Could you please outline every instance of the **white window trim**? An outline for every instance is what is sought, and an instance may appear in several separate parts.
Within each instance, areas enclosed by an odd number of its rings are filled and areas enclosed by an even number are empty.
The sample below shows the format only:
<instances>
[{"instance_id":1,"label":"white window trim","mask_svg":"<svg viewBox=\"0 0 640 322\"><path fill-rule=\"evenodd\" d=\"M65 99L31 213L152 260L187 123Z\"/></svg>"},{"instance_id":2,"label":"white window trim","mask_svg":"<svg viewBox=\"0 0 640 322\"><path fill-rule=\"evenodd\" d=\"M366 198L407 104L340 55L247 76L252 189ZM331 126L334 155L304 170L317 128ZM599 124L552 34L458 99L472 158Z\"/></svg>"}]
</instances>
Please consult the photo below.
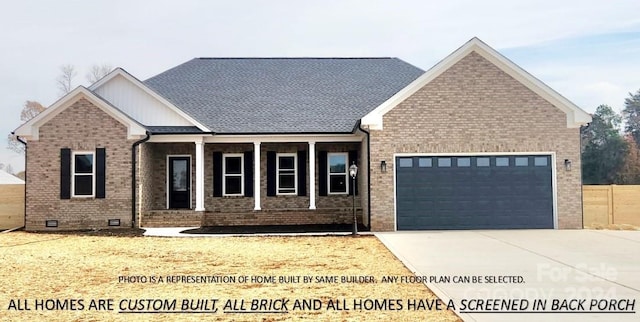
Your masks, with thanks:
<instances>
[{"instance_id":1,"label":"white window trim","mask_svg":"<svg viewBox=\"0 0 640 322\"><path fill-rule=\"evenodd\" d=\"M297 195L298 191L298 164L297 153L277 153L276 158L276 195ZM279 168L280 163L279 161L280 157L293 157L294 161L294 169L293 167L294 175L294 192L286 192L284 193L280 192L280 166ZM291 169L286 169L289 170Z\"/></svg>"},{"instance_id":2,"label":"white window trim","mask_svg":"<svg viewBox=\"0 0 640 322\"><path fill-rule=\"evenodd\" d=\"M223 177L222 180L223 196L243 196L245 195L244 191L245 187L244 182L244 154L240 153L229 153L227 154L223 154L222 167L223 167L222 172ZM240 193L236 194L227 194L226 191L226 180L225 180L227 176L240 176L241 184L241 189ZM241 171L239 175L237 174L226 174L226 157L240 157L241 163L240 168L241 166Z\"/></svg>"},{"instance_id":3,"label":"white window trim","mask_svg":"<svg viewBox=\"0 0 640 322\"><path fill-rule=\"evenodd\" d=\"M96 179L96 166L95 151L72 151L71 170L71 196L74 198L91 198L95 197ZM92 195L76 195L75 186L75 179L76 175L81 176L85 176L92 175ZM76 174L75 163L75 155L92 155L92 170L91 174L86 173Z\"/></svg>"},{"instance_id":4,"label":"white window trim","mask_svg":"<svg viewBox=\"0 0 640 322\"><path fill-rule=\"evenodd\" d=\"M327 156L327 191L329 195L349 195L349 184L350 179L348 170L349 166L349 158L348 153L339 152L341 153L328 153ZM345 192L331 192L331 183L330 178L332 174L331 171L331 164L330 162L331 156L338 156L336 155L344 156L345 160L345 174L344 172L345 180ZM333 175L339 175L342 173L333 173Z\"/></svg>"}]
</instances>

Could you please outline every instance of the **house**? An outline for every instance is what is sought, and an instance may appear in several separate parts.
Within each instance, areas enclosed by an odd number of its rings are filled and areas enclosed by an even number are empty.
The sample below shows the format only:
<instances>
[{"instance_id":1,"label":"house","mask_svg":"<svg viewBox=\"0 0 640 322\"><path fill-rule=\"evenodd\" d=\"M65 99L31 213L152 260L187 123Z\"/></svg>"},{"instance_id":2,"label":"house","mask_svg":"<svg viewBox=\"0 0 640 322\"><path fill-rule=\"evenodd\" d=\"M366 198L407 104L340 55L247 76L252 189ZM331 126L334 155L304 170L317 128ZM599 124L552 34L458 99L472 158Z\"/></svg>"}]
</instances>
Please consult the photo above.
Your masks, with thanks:
<instances>
[{"instance_id":1,"label":"house","mask_svg":"<svg viewBox=\"0 0 640 322\"><path fill-rule=\"evenodd\" d=\"M196 58L142 82L119 67L89 88L79 87L14 132L27 143L26 230L128 227L313 224L351 223L354 199L358 220L373 231L427 229L582 228L582 214L579 127L591 121L588 114L475 37L426 72L395 58ZM354 184L347 171L352 163L360 167Z\"/></svg>"}]
</instances>

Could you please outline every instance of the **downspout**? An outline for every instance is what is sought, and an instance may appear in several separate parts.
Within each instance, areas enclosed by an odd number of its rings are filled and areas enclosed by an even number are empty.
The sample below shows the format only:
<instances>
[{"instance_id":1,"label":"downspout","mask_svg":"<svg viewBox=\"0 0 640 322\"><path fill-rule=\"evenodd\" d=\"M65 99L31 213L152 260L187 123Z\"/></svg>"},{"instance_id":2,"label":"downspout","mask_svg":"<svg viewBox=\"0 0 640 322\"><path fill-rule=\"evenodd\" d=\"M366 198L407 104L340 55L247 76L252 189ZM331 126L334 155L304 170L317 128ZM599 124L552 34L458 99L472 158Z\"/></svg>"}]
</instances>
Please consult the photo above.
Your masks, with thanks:
<instances>
[{"instance_id":1,"label":"downspout","mask_svg":"<svg viewBox=\"0 0 640 322\"><path fill-rule=\"evenodd\" d=\"M367 138L367 161L368 159L367 166L368 175L367 178L367 188L368 206L367 213L369 226L369 230L371 230L371 189L370 185L371 169L371 164L370 141L370 132L366 130L363 129L362 126L360 119L358 122L358 127L361 131L365 133Z\"/></svg>"},{"instance_id":2,"label":"downspout","mask_svg":"<svg viewBox=\"0 0 640 322\"><path fill-rule=\"evenodd\" d=\"M579 135L580 155L580 176L581 208L581 220L582 224L580 228L580 229L584 229L584 186L582 170L582 163L583 165L582 158L583 149L582 144L582 133L583 127L587 128L590 124L588 122L587 124L580 127Z\"/></svg>"},{"instance_id":3,"label":"downspout","mask_svg":"<svg viewBox=\"0 0 640 322\"><path fill-rule=\"evenodd\" d=\"M25 148L25 158L24 165L25 171L24 169L25 175L25 179L24 200L24 210L23 227L20 228L26 227L27 203L26 205L27 190L27 186L26 182L27 176L27 156L28 158L27 149L27 143L24 141L18 136L13 132L10 133L15 136L17 141L23 144Z\"/></svg>"},{"instance_id":4,"label":"downspout","mask_svg":"<svg viewBox=\"0 0 640 322\"><path fill-rule=\"evenodd\" d=\"M131 228L135 228L136 206L136 186L137 182L136 177L136 150L137 146L149 140L150 138L150 131L145 131L146 137L133 143L132 148L132 194L131 192L132 198L131 213L132 217L131 224Z\"/></svg>"}]
</instances>

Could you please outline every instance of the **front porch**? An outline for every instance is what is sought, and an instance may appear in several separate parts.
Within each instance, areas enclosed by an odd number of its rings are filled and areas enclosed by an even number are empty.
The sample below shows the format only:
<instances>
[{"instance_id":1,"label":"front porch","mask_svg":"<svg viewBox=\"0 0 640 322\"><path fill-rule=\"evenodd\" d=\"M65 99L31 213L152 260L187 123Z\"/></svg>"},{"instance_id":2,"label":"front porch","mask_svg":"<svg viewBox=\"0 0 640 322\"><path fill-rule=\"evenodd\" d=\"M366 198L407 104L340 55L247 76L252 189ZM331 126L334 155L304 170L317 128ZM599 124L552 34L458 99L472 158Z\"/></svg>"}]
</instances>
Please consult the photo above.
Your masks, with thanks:
<instances>
[{"instance_id":1,"label":"front porch","mask_svg":"<svg viewBox=\"0 0 640 322\"><path fill-rule=\"evenodd\" d=\"M305 209L277 209L243 212L224 212L181 210L153 210L142 213L140 223L141 228L182 227L240 226L275 226L298 225L330 225L353 224L353 208L327 208L313 210ZM359 225L363 223L362 208L356 208L356 214Z\"/></svg>"},{"instance_id":2,"label":"front porch","mask_svg":"<svg viewBox=\"0 0 640 322\"><path fill-rule=\"evenodd\" d=\"M149 141L140 145L138 188L139 193L137 219L140 227L175 227L299 225L353 224L353 203L357 209L358 223L368 226L368 216L362 216L366 207L368 182L367 177L366 146L361 135L347 134L328 136L316 135L302 143L300 137L251 137L254 142L247 142L248 138L230 137L152 136ZM355 162L360 169L354 185L347 168Z\"/></svg>"}]
</instances>

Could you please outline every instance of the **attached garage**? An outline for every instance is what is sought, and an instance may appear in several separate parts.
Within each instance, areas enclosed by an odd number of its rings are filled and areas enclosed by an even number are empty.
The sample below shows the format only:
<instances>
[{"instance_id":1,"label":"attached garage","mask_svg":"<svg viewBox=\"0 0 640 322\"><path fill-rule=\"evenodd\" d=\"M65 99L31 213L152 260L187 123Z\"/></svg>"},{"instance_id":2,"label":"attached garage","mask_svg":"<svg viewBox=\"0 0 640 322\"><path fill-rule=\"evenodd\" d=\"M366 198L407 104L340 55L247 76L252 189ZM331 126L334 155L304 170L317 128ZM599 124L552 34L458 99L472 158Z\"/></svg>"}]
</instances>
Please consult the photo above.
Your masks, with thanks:
<instances>
[{"instance_id":1,"label":"attached garage","mask_svg":"<svg viewBox=\"0 0 640 322\"><path fill-rule=\"evenodd\" d=\"M398 230L459 229L519 229L554 228L554 204L552 155L491 155L445 156L396 156L396 226Z\"/></svg>"}]
</instances>

